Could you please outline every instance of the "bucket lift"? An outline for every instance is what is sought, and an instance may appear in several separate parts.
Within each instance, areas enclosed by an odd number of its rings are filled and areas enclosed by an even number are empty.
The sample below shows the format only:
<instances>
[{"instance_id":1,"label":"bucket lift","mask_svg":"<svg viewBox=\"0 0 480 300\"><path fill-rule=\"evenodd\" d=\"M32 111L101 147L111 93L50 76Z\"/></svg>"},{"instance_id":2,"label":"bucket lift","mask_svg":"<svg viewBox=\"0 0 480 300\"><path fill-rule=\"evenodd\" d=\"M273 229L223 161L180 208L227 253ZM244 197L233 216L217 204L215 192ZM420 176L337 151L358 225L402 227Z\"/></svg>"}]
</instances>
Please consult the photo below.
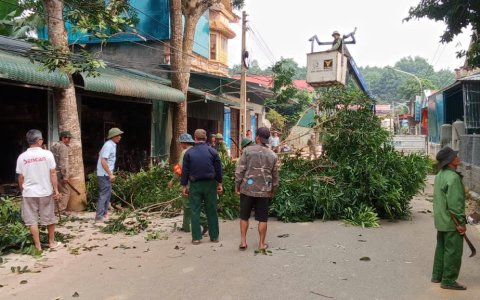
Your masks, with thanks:
<instances>
[{"instance_id":1,"label":"bucket lift","mask_svg":"<svg viewBox=\"0 0 480 300\"><path fill-rule=\"evenodd\" d=\"M345 48L345 44L356 44L355 36L356 28L353 32L342 36L336 31L331 35L335 37L334 42L320 42L316 34L308 40L311 42L311 53L307 54L307 74L306 79L307 83L314 87L321 87L337 85L345 85L347 72L349 55L347 49ZM315 42L319 45L332 45L332 49L319 52L314 52L314 46ZM346 39L351 38L350 41Z\"/></svg>"}]
</instances>

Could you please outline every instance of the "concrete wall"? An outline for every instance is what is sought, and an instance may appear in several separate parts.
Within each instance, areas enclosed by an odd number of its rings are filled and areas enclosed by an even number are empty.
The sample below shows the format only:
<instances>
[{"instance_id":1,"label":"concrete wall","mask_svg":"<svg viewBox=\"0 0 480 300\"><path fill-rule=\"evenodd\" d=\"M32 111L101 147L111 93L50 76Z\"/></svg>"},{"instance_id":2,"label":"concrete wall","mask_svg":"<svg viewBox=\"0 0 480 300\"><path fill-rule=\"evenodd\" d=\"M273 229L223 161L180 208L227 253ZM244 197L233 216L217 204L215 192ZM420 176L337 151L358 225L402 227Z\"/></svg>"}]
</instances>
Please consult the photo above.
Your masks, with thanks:
<instances>
[{"instance_id":1,"label":"concrete wall","mask_svg":"<svg viewBox=\"0 0 480 300\"><path fill-rule=\"evenodd\" d=\"M463 181L466 187L467 187L472 191L477 192L475 193L480 193L480 166L469 165L467 164L463 165L463 163L458 169L463 175L464 176Z\"/></svg>"},{"instance_id":2,"label":"concrete wall","mask_svg":"<svg viewBox=\"0 0 480 300\"><path fill-rule=\"evenodd\" d=\"M159 42L138 42L144 45L141 45L127 42L119 43L109 43L101 49L100 59L126 67L133 68L148 73L167 78L167 72L160 70L158 66L167 62L164 52L164 44ZM88 52L94 53L100 50L100 45L96 44L88 44Z\"/></svg>"}]
</instances>

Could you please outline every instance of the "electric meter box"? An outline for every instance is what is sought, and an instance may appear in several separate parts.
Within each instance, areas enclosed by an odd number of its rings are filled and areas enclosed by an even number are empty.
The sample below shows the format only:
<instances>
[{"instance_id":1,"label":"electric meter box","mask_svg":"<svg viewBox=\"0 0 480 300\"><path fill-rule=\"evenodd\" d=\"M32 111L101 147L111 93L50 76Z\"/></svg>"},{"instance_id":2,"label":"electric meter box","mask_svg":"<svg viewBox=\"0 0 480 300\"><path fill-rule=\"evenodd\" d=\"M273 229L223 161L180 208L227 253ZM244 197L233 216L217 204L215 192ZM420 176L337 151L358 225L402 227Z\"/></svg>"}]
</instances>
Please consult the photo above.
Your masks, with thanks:
<instances>
[{"instance_id":1,"label":"electric meter box","mask_svg":"<svg viewBox=\"0 0 480 300\"><path fill-rule=\"evenodd\" d=\"M307 83L314 87L330 86L335 85L345 85L347 69L347 57L337 50L327 50L329 51L315 52L307 54L307 74L306 79Z\"/></svg>"}]
</instances>

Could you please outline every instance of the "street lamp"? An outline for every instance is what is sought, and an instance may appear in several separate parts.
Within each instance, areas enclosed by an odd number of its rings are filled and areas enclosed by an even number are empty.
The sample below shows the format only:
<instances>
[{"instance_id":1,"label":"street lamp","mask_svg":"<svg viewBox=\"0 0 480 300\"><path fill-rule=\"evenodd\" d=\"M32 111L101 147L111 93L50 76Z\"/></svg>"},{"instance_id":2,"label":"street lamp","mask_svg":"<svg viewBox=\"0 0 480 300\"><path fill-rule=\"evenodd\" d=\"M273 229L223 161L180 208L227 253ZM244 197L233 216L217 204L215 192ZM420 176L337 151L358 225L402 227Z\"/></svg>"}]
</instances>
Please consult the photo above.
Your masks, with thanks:
<instances>
[{"instance_id":1,"label":"street lamp","mask_svg":"<svg viewBox=\"0 0 480 300\"><path fill-rule=\"evenodd\" d=\"M419 84L420 88L420 92L419 96L421 101L422 99L423 90L421 80L415 75L411 73L398 69L392 67L388 67L388 68L393 70L404 74L409 75L415 78ZM410 112L412 115L413 116L415 111L414 108L414 104L413 106L414 101L412 100L410 100L411 105L410 106Z\"/></svg>"}]
</instances>

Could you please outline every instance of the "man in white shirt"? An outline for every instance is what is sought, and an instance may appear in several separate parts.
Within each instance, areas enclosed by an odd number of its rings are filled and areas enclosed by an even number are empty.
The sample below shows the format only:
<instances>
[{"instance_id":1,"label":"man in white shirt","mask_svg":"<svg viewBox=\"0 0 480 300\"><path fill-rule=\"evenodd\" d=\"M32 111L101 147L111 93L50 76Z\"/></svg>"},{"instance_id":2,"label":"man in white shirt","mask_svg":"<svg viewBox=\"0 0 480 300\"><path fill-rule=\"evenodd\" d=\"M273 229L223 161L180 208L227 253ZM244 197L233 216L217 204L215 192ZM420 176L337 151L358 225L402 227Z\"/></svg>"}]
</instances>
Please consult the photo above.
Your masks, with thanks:
<instances>
[{"instance_id":1,"label":"man in white shirt","mask_svg":"<svg viewBox=\"0 0 480 300\"><path fill-rule=\"evenodd\" d=\"M116 160L116 145L120 142L123 132L118 128L111 128L108 133L107 140L104 144L99 154L99 158L97 164L97 172L99 192L99 196L95 220L97 222L103 222L108 220L108 210L110 202L112 188L112 184L115 180L115 176L113 173Z\"/></svg>"},{"instance_id":2,"label":"man in white shirt","mask_svg":"<svg viewBox=\"0 0 480 300\"><path fill-rule=\"evenodd\" d=\"M19 156L17 160L16 171L18 178L19 186L22 192L22 205L21 212L24 223L29 227L34 243L35 247L38 251L42 251L38 224L47 226L49 247L51 249L56 248L62 244L55 241L54 237L56 220L54 211L55 209L55 203L60 197L57 185L56 165L53 154L50 151L42 149L43 140L42 133L38 130L32 129L27 132L26 136L29 148Z\"/></svg>"},{"instance_id":3,"label":"man in white shirt","mask_svg":"<svg viewBox=\"0 0 480 300\"><path fill-rule=\"evenodd\" d=\"M269 143L271 148L275 153L279 153L280 151L280 138L277 131L272 131L272 136L270 136Z\"/></svg>"}]
</instances>

